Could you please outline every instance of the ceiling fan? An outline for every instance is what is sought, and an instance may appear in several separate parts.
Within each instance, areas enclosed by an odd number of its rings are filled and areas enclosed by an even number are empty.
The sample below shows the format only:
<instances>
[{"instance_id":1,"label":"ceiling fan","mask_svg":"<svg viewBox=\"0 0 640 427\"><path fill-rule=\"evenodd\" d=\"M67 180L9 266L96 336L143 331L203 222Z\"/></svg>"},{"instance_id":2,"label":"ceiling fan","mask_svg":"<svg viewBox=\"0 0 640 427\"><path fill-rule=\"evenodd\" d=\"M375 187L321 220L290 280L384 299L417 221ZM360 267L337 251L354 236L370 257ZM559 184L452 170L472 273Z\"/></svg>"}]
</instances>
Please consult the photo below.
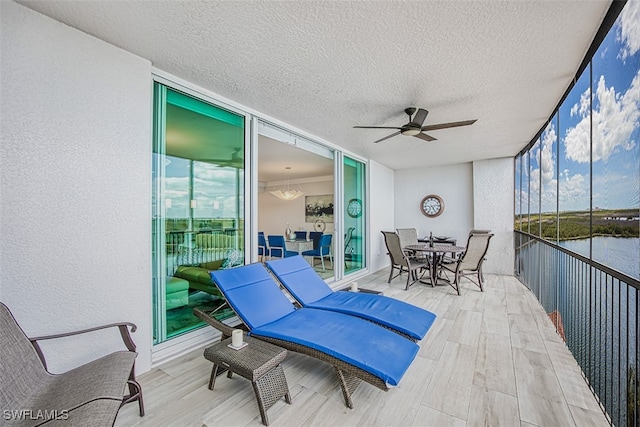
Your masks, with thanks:
<instances>
[{"instance_id":1,"label":"ceiling fan","mask_svg":"<svg viewBox=\"0 0 640 427\"><path fill-rule=\"evenodd\" d=\"M214 158L200 159L203 161L215 164L222 167L227 166L239 169L244 169L244 159L238 154L241 150L240 148L236 148L231 154L230 158Z\"/></svg>"},{"instance_id":2,"label":"ceiling fan","mask_svg":"<svg viewBox=\"0 0 640 427\"><path fill-rule=\"evenodd\" d=\"M422 132L470 125L476 122L478 119L423 126L423 124L428 114L428 111L422 108L418 109L410 107L403 110L409 117L409 122L401 127L373 126L354 126L354 128L373 129L397 129L399 131L373 142L377 143L401 134L408 136L412 136L427 141L434 141L437 139Z\"/></svg>"}]
</instances>

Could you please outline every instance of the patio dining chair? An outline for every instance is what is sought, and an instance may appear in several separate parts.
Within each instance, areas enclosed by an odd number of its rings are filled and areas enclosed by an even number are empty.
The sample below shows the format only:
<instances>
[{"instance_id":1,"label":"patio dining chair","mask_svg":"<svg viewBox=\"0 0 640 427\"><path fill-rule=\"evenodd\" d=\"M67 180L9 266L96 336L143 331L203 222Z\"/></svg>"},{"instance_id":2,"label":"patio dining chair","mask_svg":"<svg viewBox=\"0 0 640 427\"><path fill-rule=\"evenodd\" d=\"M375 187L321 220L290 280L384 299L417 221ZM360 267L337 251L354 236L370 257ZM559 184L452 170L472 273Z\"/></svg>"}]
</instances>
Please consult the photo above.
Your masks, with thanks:
<instances>
[{"instance_id":1,"label":"patio dining chair","mask_svg":"<svg viewBox=\"0 0 640 427\"><path fill-rule=\"evenodd\" d=\"M0 397L0 406L4 411L4 425L11 426L62 425L77 426L112 426L121 406L130 402L138 401L140 416L144 416L142 389L135 376L136 347L129 330L135 331L135 325L127 322L117 323L52 335L28 338L6 305L0 302ZM127 350L115 351L63 373L55 374L48 372L45 358L40 345L40 341L69 337L117 327ZM29 411L32 416L13 418L7 418L9 411ZM123 395L127 385L129 394ZM34 416L43 413L42 417Z\"/></svg>"},{"instance_id":2,"label":"patio dining chair","mask_svg":"<svg viewBox=\"0 0 640 427\"><path fill-rule=\"evenodd\" d=\"M415 258L408 255L403 251L398 234L388 231L380 231L383 235L391 263L391 269L388 281L389 284L392 279L399 276L405 271L408 273L405 289L406 290L423 276L425 272L429 272L429 263L428 258ZM397 268L398 272L394 277L393 273Z\"/></svg>"},{"instance_id":3,"label":"patio dining chair","mask_svg":"<svg viewBox=\"0 0 640 427\"><path fill-rule=\"evenodd\" d=\"M396 232L400 241L400 246L409 256L422 258L426 256L426 254L419 252L403 249L410 245L419 245L418 237L418 233L416 228L397 228Z\"/></svg>"},{"instance_id":4,"label":"patio dining chair","mask_svg":"<svg viewBox=\"0 0 640 427\"><path fill-rule=\"evenodd\" d=\"M484 279L482 273L482 265L488 249L490 240L493 234L489 233L470 233L468 239L465 251L460 258L452 262L440 264L438 268L438 275L450 273L454 275L453 281L450 281L451 286L455 289L458 295L460 295L460 278L465 277L475 284L483 291L483 285Z\"/></svg>"}]
</instances>

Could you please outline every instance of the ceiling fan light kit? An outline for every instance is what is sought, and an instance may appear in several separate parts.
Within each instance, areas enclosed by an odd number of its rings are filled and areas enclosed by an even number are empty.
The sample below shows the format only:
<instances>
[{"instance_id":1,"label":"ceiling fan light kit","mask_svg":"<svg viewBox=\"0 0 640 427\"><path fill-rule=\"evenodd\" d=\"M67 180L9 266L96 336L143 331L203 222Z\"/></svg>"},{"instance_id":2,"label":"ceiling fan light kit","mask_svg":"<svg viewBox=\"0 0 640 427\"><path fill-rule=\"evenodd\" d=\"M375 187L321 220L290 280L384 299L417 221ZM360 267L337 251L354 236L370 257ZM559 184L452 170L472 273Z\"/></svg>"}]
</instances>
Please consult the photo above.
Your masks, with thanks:
<instances>
[{"instance_id":1,"label":"ceiling fan light kit","mask_svg":"<svg viewBox=\"0 0 640 427\"><path fill-rule=\"evenodd\" d=\"M396 129L397 131L392 134L373 142L378 143L398 135L411 136L427 141L434 141L437 139L423 132L470 125L476 122L477 119L455 122L423 126L424 123L429 112L425 109L419 108L409 107L404 110L409 117L409 122L401 127L377 126L354 126L354 128L375 129Z\"/></svg>"}]
</instances>

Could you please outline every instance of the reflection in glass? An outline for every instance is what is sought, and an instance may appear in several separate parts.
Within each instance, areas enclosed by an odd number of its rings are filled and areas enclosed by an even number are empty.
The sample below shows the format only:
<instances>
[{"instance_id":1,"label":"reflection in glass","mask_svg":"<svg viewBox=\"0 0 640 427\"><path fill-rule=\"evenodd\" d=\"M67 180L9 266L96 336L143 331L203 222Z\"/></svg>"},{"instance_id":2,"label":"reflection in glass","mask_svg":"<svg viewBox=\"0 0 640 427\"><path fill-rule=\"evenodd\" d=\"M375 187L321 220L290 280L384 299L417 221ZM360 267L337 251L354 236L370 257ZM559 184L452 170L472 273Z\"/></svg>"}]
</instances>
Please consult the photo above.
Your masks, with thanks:
<instances>
[{"instance_id":1,"label":"reflection in glass","mask_svg":"<svg viewBox=\"0 0 640 427\"><path fill-rule=\"evenodd\" d=\"M233 113L156 83L154 88L155 102L154 121L153 214L154 344L159 343L203 325L192 313L194 307L218 308L223 300L209 277L209 271L244 264L244 117ZM220 310L220 317L231 315L228 311Z\"/></svg>"},{"instance_id":2,"label":"reflection in glass","mask_svg":"<svg viewBox=\"0 0 640 427\"><path fill-rule=\"evenodd\" d=\"M558 183L557 178L557 151L558 145L557 141L558 137L557 132L557 115L555 115L542 133L540 140L540 177L541 189L540 193L541 201L541 237L547 240L557 241L557 187Z\"/></svg>"},{"instance_id":3,"label":"reflection in glass","mask_svg":"<svg viewBox=\"0 0 640 427\"><path fill-rule=\"evenodd\" d=\"M559 242L579 238L588 239L590 235L590 146L591 136L589 123L590 105L590 86L589 82L590 68L587 67L561 106L558 114L560 141L560 153L558 161L559 181L558 189L559 231ZM578 253L587 257L591 256L587 247L587 251Z\"/></svg>"},{"instance_id":4,"label":"reflection in glass","mask_svg":"<svg viewBox=\"0 0 640 427\"><path fill-rule=\"evenodd\" d=\"M515 159L514 174L515 172L515 192L514 196L515 206L514 210L515 214L514 226L516 230L521 230L522 224L522 199L521 201L522 189L521 185L522 181L522 155L518 155Z\"/></svg>"},{"instance_id":5,"label":"reflection in glass","mask_svg":"<svg viewBox=\"0 0 640 427\"><path fill-rule=\"evenodd\" d=\"M365 267L365 211L365 164L345 156L344 159L344 199L343 204L345 209L344 216L345 248L344 252L345 266L345 275Z\"/></svg>"},{"instance_id":6,"label":"reflection in glass","mask_svg":"<svg viewBox=\"0 0 640 427\"><path fill-rule=\"evenodd\" d=\"M538 139L529 151L529 232L534 235L540 235L540 140Z\"/></svg>"},{"instance_id":7,"label":"reflection in glass","mask_svg":"<svg viewBox=\"0 0 640 427\"><path fill-rule=\"evenodd\" d=\"M640 213L640 56L636 38L628 39L630 27L630 9L640 10L636 5L629 5L619 18L615 31L610 31L592 59L592 81L593 101L591 109L593 136L592 158L593 200L592 256L594 260L609 265L629 264L621 270L629 275L632 264L637 267L633 277L640 278ZM635 22L636 30L640 22Z\"/></svg>"}]
</instances>

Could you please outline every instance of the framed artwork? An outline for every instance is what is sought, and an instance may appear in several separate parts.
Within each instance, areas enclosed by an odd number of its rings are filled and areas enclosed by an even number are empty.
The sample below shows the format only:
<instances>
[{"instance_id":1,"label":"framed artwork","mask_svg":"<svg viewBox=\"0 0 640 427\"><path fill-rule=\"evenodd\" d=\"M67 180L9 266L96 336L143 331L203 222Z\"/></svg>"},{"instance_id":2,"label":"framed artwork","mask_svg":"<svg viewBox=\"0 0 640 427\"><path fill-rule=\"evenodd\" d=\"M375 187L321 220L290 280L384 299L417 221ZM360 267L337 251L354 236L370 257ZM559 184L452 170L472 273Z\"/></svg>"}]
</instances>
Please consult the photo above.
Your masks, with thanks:
<instances>
[{"instance_id":1,"label":"framed artwork","mask_svg":"<svg viewBox=\"0 0 640 427\"><path fill-rule=\"evenodd\" d=\"M310 223L314 223L315 221L320 219L326 223L334 223L334 215L333 194L328 195L321 195L305 196L305 222Z\"/></svg>"}]
</instances>

